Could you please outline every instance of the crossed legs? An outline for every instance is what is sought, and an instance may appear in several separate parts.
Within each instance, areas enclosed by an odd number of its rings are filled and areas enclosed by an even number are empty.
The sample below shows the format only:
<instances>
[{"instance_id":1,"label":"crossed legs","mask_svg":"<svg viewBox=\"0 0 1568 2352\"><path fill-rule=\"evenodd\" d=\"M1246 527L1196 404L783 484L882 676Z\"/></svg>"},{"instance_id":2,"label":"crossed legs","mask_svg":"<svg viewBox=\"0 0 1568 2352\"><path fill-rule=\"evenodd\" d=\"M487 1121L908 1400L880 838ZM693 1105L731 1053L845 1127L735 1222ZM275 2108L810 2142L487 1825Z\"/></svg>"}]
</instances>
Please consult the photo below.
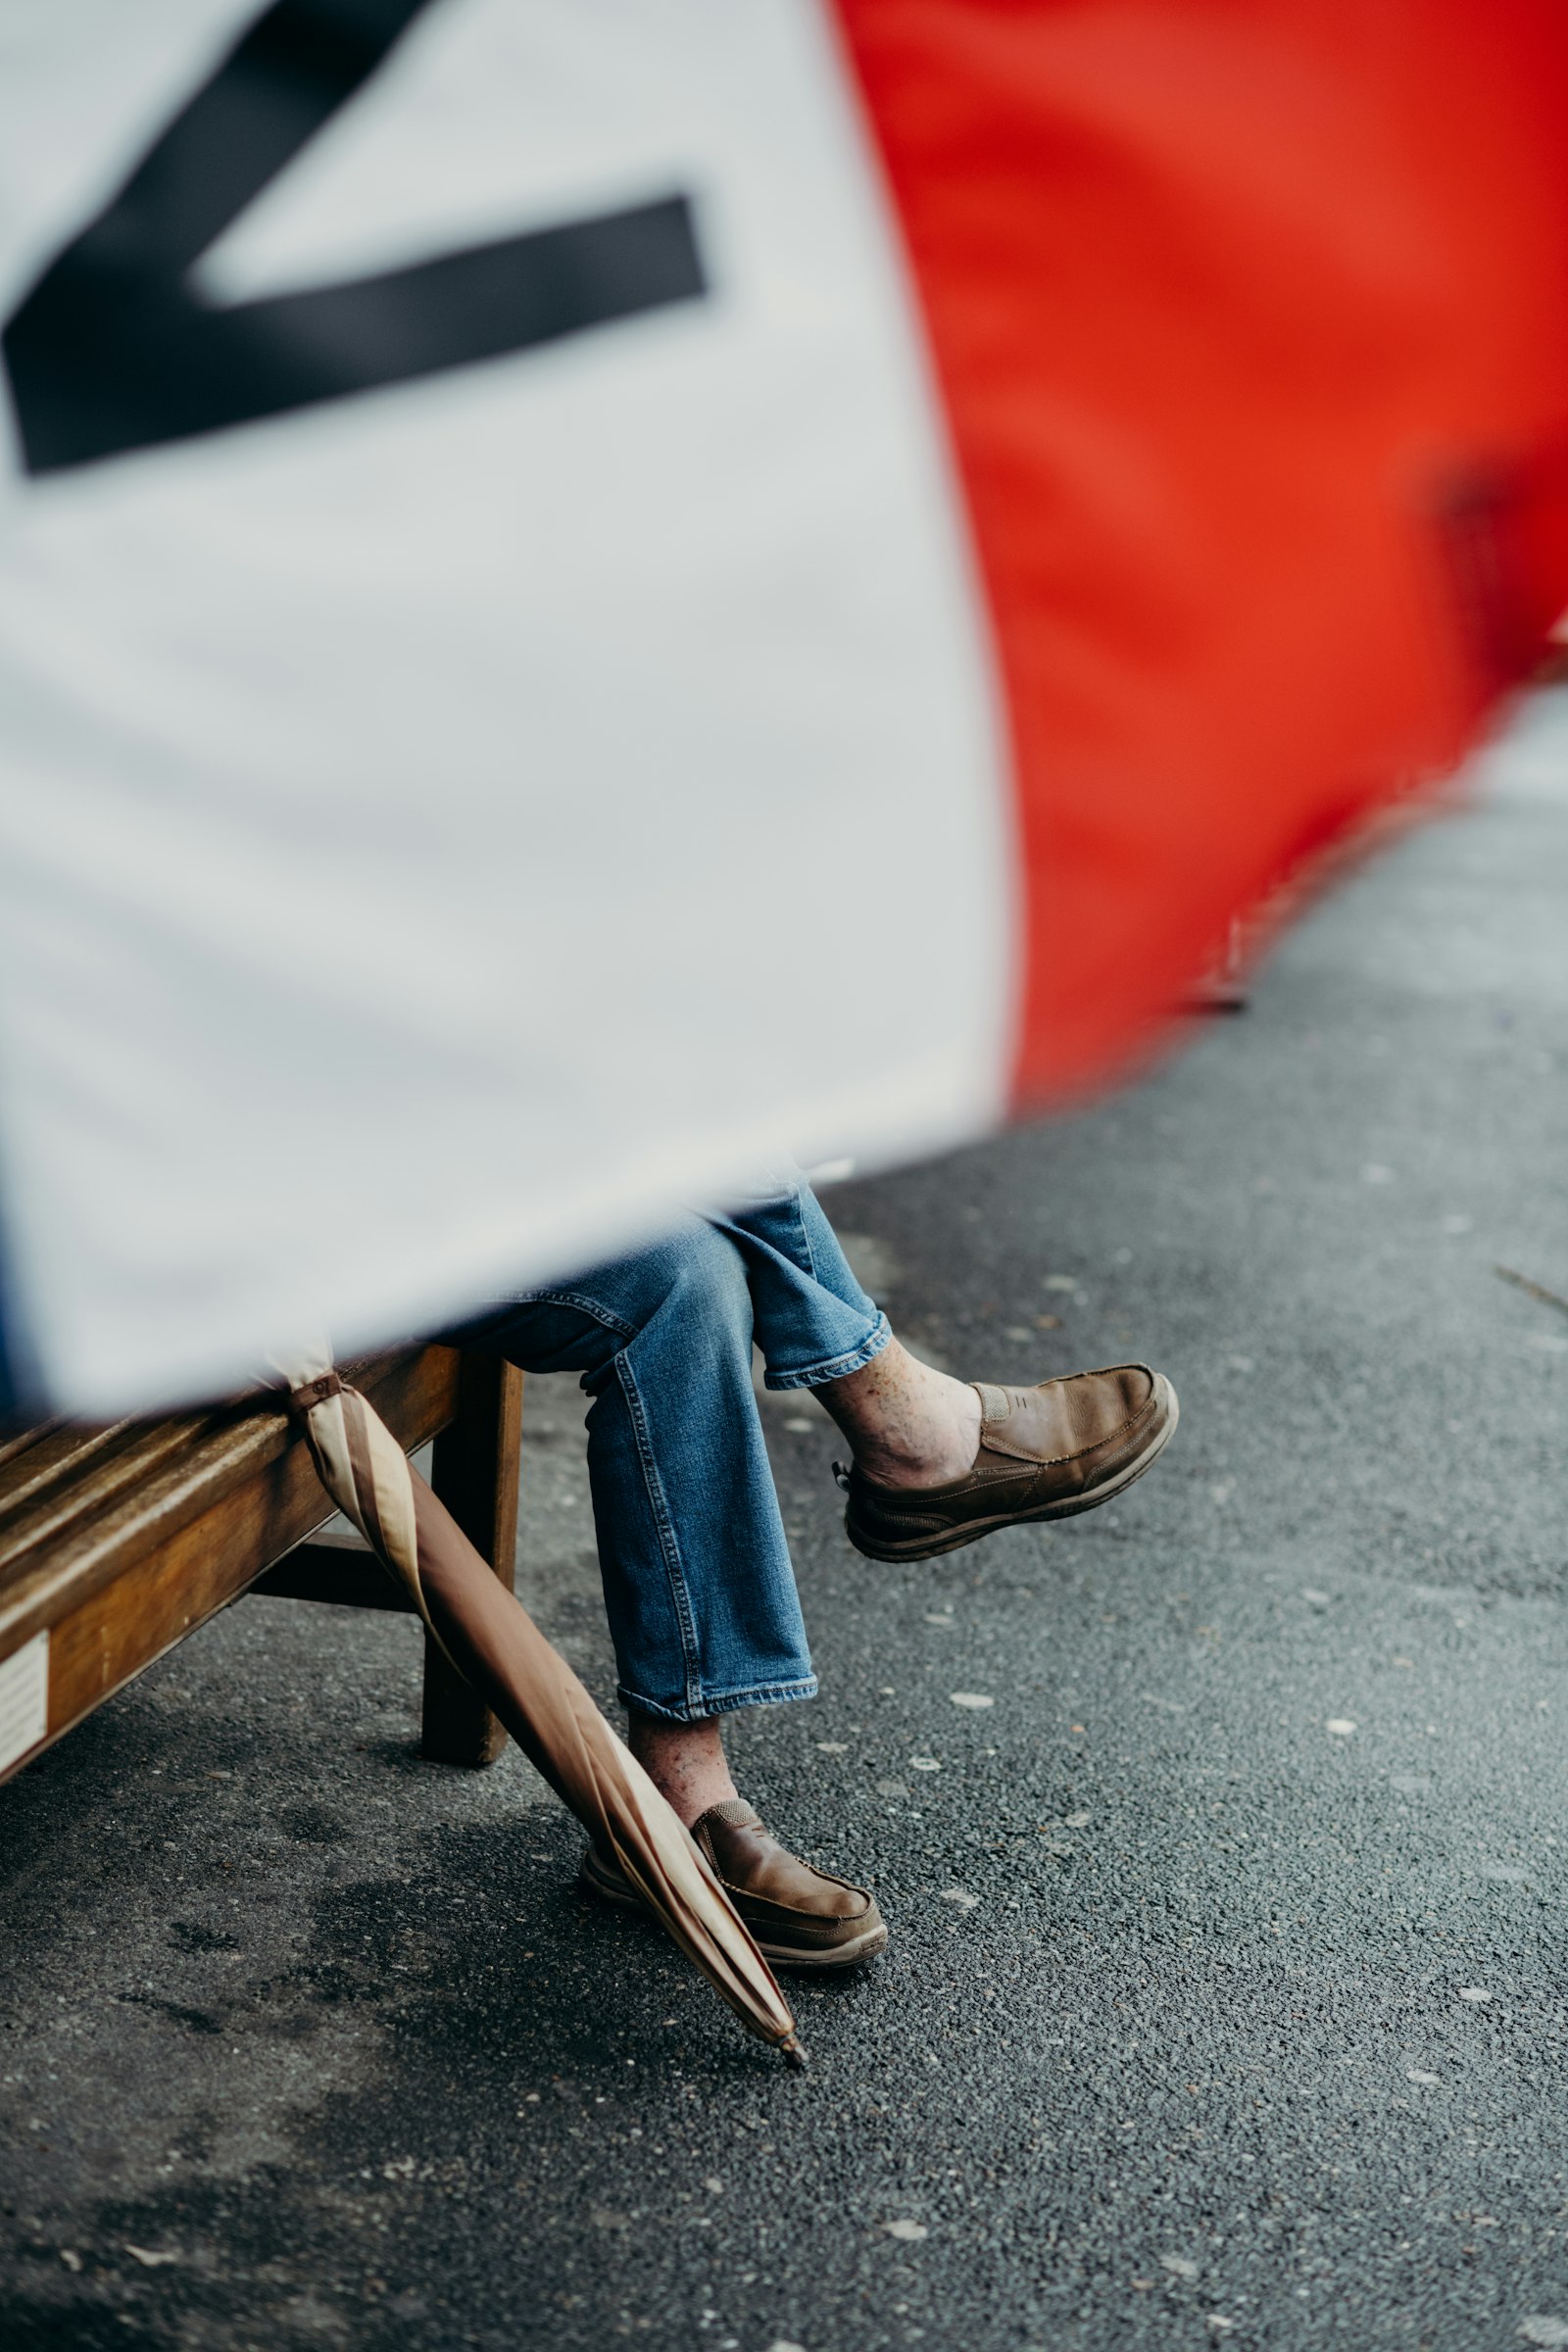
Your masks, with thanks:
<instances>
[{"instance_id":1,"label":"crossed legs","mask_svg":"<svg viewBox=\"0 0 1568 2352\"><path fill-rule=\"evenodd\" d=\"M816 1386L813 1393L850 1442L857 1466L881 1486L911 1490L959 1478L974 1460L980 1434L980 1403L975 1389L922 1364L894 1338L860 1370ZM672 1723L631 1708L628 1719L631 1749L688 1827L714 1805L736 1797L717 1716Z\"/></svg>"}]
</instances>

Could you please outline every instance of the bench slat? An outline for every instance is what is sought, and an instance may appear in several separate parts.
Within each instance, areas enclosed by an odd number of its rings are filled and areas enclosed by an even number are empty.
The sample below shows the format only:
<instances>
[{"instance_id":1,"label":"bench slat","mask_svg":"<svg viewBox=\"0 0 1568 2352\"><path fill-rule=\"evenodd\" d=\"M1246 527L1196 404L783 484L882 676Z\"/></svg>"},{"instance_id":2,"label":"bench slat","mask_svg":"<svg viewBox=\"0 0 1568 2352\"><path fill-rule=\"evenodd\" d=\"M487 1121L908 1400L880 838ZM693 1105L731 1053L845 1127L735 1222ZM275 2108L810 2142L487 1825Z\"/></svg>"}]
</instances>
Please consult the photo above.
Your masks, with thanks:
<instances>
[{"instance_id":1,"label":"bench slat","mask_svg":"<svg viewBox=\"0 0 1568 2352\"><path fill-rule=\"evenodd\" d=\"M0 1664L41 1630L50 1633L46 1738L7 1767L6 1778L226 1603L333 1514L302 1438L279 1402L261 1399L172 1426L181 1433L157 1472L126 1489L116 1468L95 1486L96 1470L83 1479L80 1510L61 1526L46 1488L40 1520L51 1532L46 1543L24 1511L0 1551ZM453 1349L427 1346L356 1370L357 1378L401 1445L410 1451L445 1428L459 1407L460 1358Z\"/></svg>"},{"instance_id":2,"label":"bench slat","mask_svg":"<svg viewBox=\"0 0 1568 2352\"><path fill-rule=\"evenodd\" d=\"M75 1524L100 1515L115 1500L198 1445L204 1436L220 1433L232 1420L212 1414L184 1417L152 1424L128 1421L100 1429L60 1429L0 1474L0 1579L25 1555L66 1536Z\"/></svg>"}]
</instances>

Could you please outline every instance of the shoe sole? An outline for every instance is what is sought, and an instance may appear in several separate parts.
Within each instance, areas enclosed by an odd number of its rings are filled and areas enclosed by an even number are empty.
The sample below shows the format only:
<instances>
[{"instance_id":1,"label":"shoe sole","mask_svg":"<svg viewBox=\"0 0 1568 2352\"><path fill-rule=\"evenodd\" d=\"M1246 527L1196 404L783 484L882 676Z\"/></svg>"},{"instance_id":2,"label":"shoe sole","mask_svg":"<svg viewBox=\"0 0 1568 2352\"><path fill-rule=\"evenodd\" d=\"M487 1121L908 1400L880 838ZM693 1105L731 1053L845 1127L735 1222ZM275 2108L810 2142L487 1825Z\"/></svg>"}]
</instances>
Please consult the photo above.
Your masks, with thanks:
<instances>
[{"instance_id":1,"label":"shoe sole","mask_svg":"<svg viewBox=\"0 0 1568 2352\"><path fill-rule=\"evenodd\" d=\"M845 1530L852 1544L864 1556L887 1562L916 1561L947 1554L1004 1527L1062 1519L1085 1512L1117 1497L1150 1469L1173 1437L1179 1421L1179 1403L1175 1391L1163 1375L1155 1373L1156 1395L1169 1404L1168 1418L1145 1450L1097 1488L1025 1511L1008 1511L969 1522L942 1537L913 1539L904 1543L886 1544L863 1539L851 1525L846 1513Z\"/></svg>"},{"instance_id":2,"label":"shoe sole","mask_svg":"<svg viewBox=\"0 0 1568 2352\"><path fill-rule=\"evenodd\" d=\"M886 1924L880 1922L853 1940L819 1952L766 1942L751 1931L764 1959L773 1967L814 1973L860 1965L879 1955L889 1941ZM652 1918L648 1904L622 1881L610 1879L602 1873L590 1848L580 1867L579 1882L601 1901Z\"/></svg>"}]
</instances>

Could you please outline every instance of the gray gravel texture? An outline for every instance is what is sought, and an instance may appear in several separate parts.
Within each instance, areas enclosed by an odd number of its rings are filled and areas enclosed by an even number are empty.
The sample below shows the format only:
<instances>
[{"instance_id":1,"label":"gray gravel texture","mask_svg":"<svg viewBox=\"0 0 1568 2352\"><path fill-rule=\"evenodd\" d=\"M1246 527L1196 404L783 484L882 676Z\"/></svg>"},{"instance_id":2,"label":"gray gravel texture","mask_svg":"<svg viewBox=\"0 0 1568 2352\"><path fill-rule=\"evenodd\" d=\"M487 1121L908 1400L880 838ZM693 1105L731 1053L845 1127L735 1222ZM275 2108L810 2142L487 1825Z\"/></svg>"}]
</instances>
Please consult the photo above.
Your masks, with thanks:
<instances>
[{"instance_id":1,"label":"gray gravel texture","mask_svg":"<svg viewBox=\"0 0 1568 2352\"><path fill-rule=\"evenodd\" d=\"M1563 2098L1568 1618L1561 1499L1568 1316L1497 1279L1499 1261L1568 1296L1568 708L1542 697L1498 756L1476 812L1408 840L1291 937L1242 1018L1205 1025L1181 1058L1091 1113L830 1196L861 1266L913 1345L966 1375L1020 1380L1137 1353L1175 1377L1184 1422L1159 1468L1117 1505L1048 1533L1016 1530L923 1568L873 1567L843 1542L827 1422L796 1396L764 1403L824 1689L820 1701L742 1718L733 1737L740 1785L803 1851L876 1884L893 1947L861 1980L800 1989L812 2071L795 2078L747 2041L656 1931L596 1909L573 1888L579 1836L515 1753L481 1776L421 1765L415 1751L417 1647L409 1624L264 1600L242 1602L0 1793L5 1938L0 2330L7 2352L649 2345L747 2352L1257 2345L1457 2351L1568 2343L1568 2109ZM610 1678L573 1385L538 1382L528 1398L521 1588L607 1704Z\"/></svg>"}]
</instances>

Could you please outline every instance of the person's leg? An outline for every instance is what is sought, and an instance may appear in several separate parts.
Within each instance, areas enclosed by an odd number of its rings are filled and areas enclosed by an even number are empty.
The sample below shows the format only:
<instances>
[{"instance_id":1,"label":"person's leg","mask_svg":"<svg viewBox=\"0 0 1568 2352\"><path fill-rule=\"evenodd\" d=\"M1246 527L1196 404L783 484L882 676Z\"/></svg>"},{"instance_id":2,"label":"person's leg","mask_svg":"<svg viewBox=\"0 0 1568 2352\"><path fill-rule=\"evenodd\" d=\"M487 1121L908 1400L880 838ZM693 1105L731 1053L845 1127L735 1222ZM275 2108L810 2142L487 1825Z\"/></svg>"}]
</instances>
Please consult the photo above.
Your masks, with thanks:
<instances>
[{"instance_id":1,"label":"person's leg","mask_svg":"<svg viewBox=\"0 0 1568 2352\"><path fill-rule=\"evenodd\" d=\"M689 1829L714 1806L736 1799L737 1793L722 1740L720 1720L717 1716L673 1723L632 1708L628 1710L628 1745L679 1818Z\"/></svg>"},{"instance_id":2,"label":"person's leg","mask_svg":"<svg viewBox=\"0 0 1568 2352\"><path fill-rule=\"evenodd\" d=\"M589 1470L607 1608L633 1749L685 1821L733 1796L715 1717L742 1706L812 1696L816 1688L752 1384L752 1309L742 1262L721 1232L695 1216L648 1247L573 1281L498 1307L461 1335L465 1345L492 1348L532 1372L576 1370L589 1396Z\"/></svg>"},{"instance_id":3,"label":"person's leg","mask_svg":"<svg viewBox=\"0 0 1568 2352\"><path fill-rule=\"evenodd\" d=\"M869 1891L803 1863L776 1842L733 1788L719 1733L721 1715L742 1706L814 1695L815 1687L752 1383L752 1306L741 1257L720 1230L695 1217L661 1242L564 1287L500 1308L461 1335L464 1346L488 1345L532 1371L579 1370L590 1396L589 1465L607 1603L633 1751L688 1827L770 1961L810 1970L858 1965L884 1948L887 1933ZM613 1859L590 1847L581 1866L585 1884L613 1903L638 1901Z\"/></svg>"},{"instance_id":4,"label":"person's leg","mask_svg":"<svg viewBox=\"0 0 1568 2352\"><path fill-rule=\"evenodd\" d=\"M935 1370L910 1354L895 1337L887 1348L862 1369L816 1388L817 1398L851 1443L856 1465L865 1477L889 1488L920 1489L961 1477L972 1465L981 1440L982 1410L977 1388Z\"/></svg>"},{"instance_id":5,"label":"person's leg","mask_svg":"<svg viewBox=\"0 0 1568 2352\"><path fill-rule=\"evenodd\" d=\"M765 1361L767 1386L772 1390L808 1389L844 1431L865 1475L891 1486L933 1485L958 1476L971 1465L980 1440L981 1409L975 1388L920 1362L895 1337L887 1320L856 1279L825 1212L800 1171L781 1171L778 1191L758 1196L715 1222L733 1237L744 1256L754 1306L756 1337Z\"/></svg>"},{"instance_id":6,"label":"person's leg","mask_svg":"<svg viewBox=\"0 0 1568 2352\"><path fill-rule=\"evenodd\" d=\"M808 1388L850 1439L854 1460L844 1479L849 1495L845 1530L858 1548L873 1558L910 1560L932 1557L1007 1525L1069 1516L1112 1499L1152 1465L1177 1428L1178 1404L1170 1383L1145 1365L1121 1365L1042 1382L1032 1388L961 1383L923 1364L902 1347L853 1275L821 1207L804 1181L747 1204L724 1221L745 1255L769 1388Z\"/></svg>"}]
</instances>

